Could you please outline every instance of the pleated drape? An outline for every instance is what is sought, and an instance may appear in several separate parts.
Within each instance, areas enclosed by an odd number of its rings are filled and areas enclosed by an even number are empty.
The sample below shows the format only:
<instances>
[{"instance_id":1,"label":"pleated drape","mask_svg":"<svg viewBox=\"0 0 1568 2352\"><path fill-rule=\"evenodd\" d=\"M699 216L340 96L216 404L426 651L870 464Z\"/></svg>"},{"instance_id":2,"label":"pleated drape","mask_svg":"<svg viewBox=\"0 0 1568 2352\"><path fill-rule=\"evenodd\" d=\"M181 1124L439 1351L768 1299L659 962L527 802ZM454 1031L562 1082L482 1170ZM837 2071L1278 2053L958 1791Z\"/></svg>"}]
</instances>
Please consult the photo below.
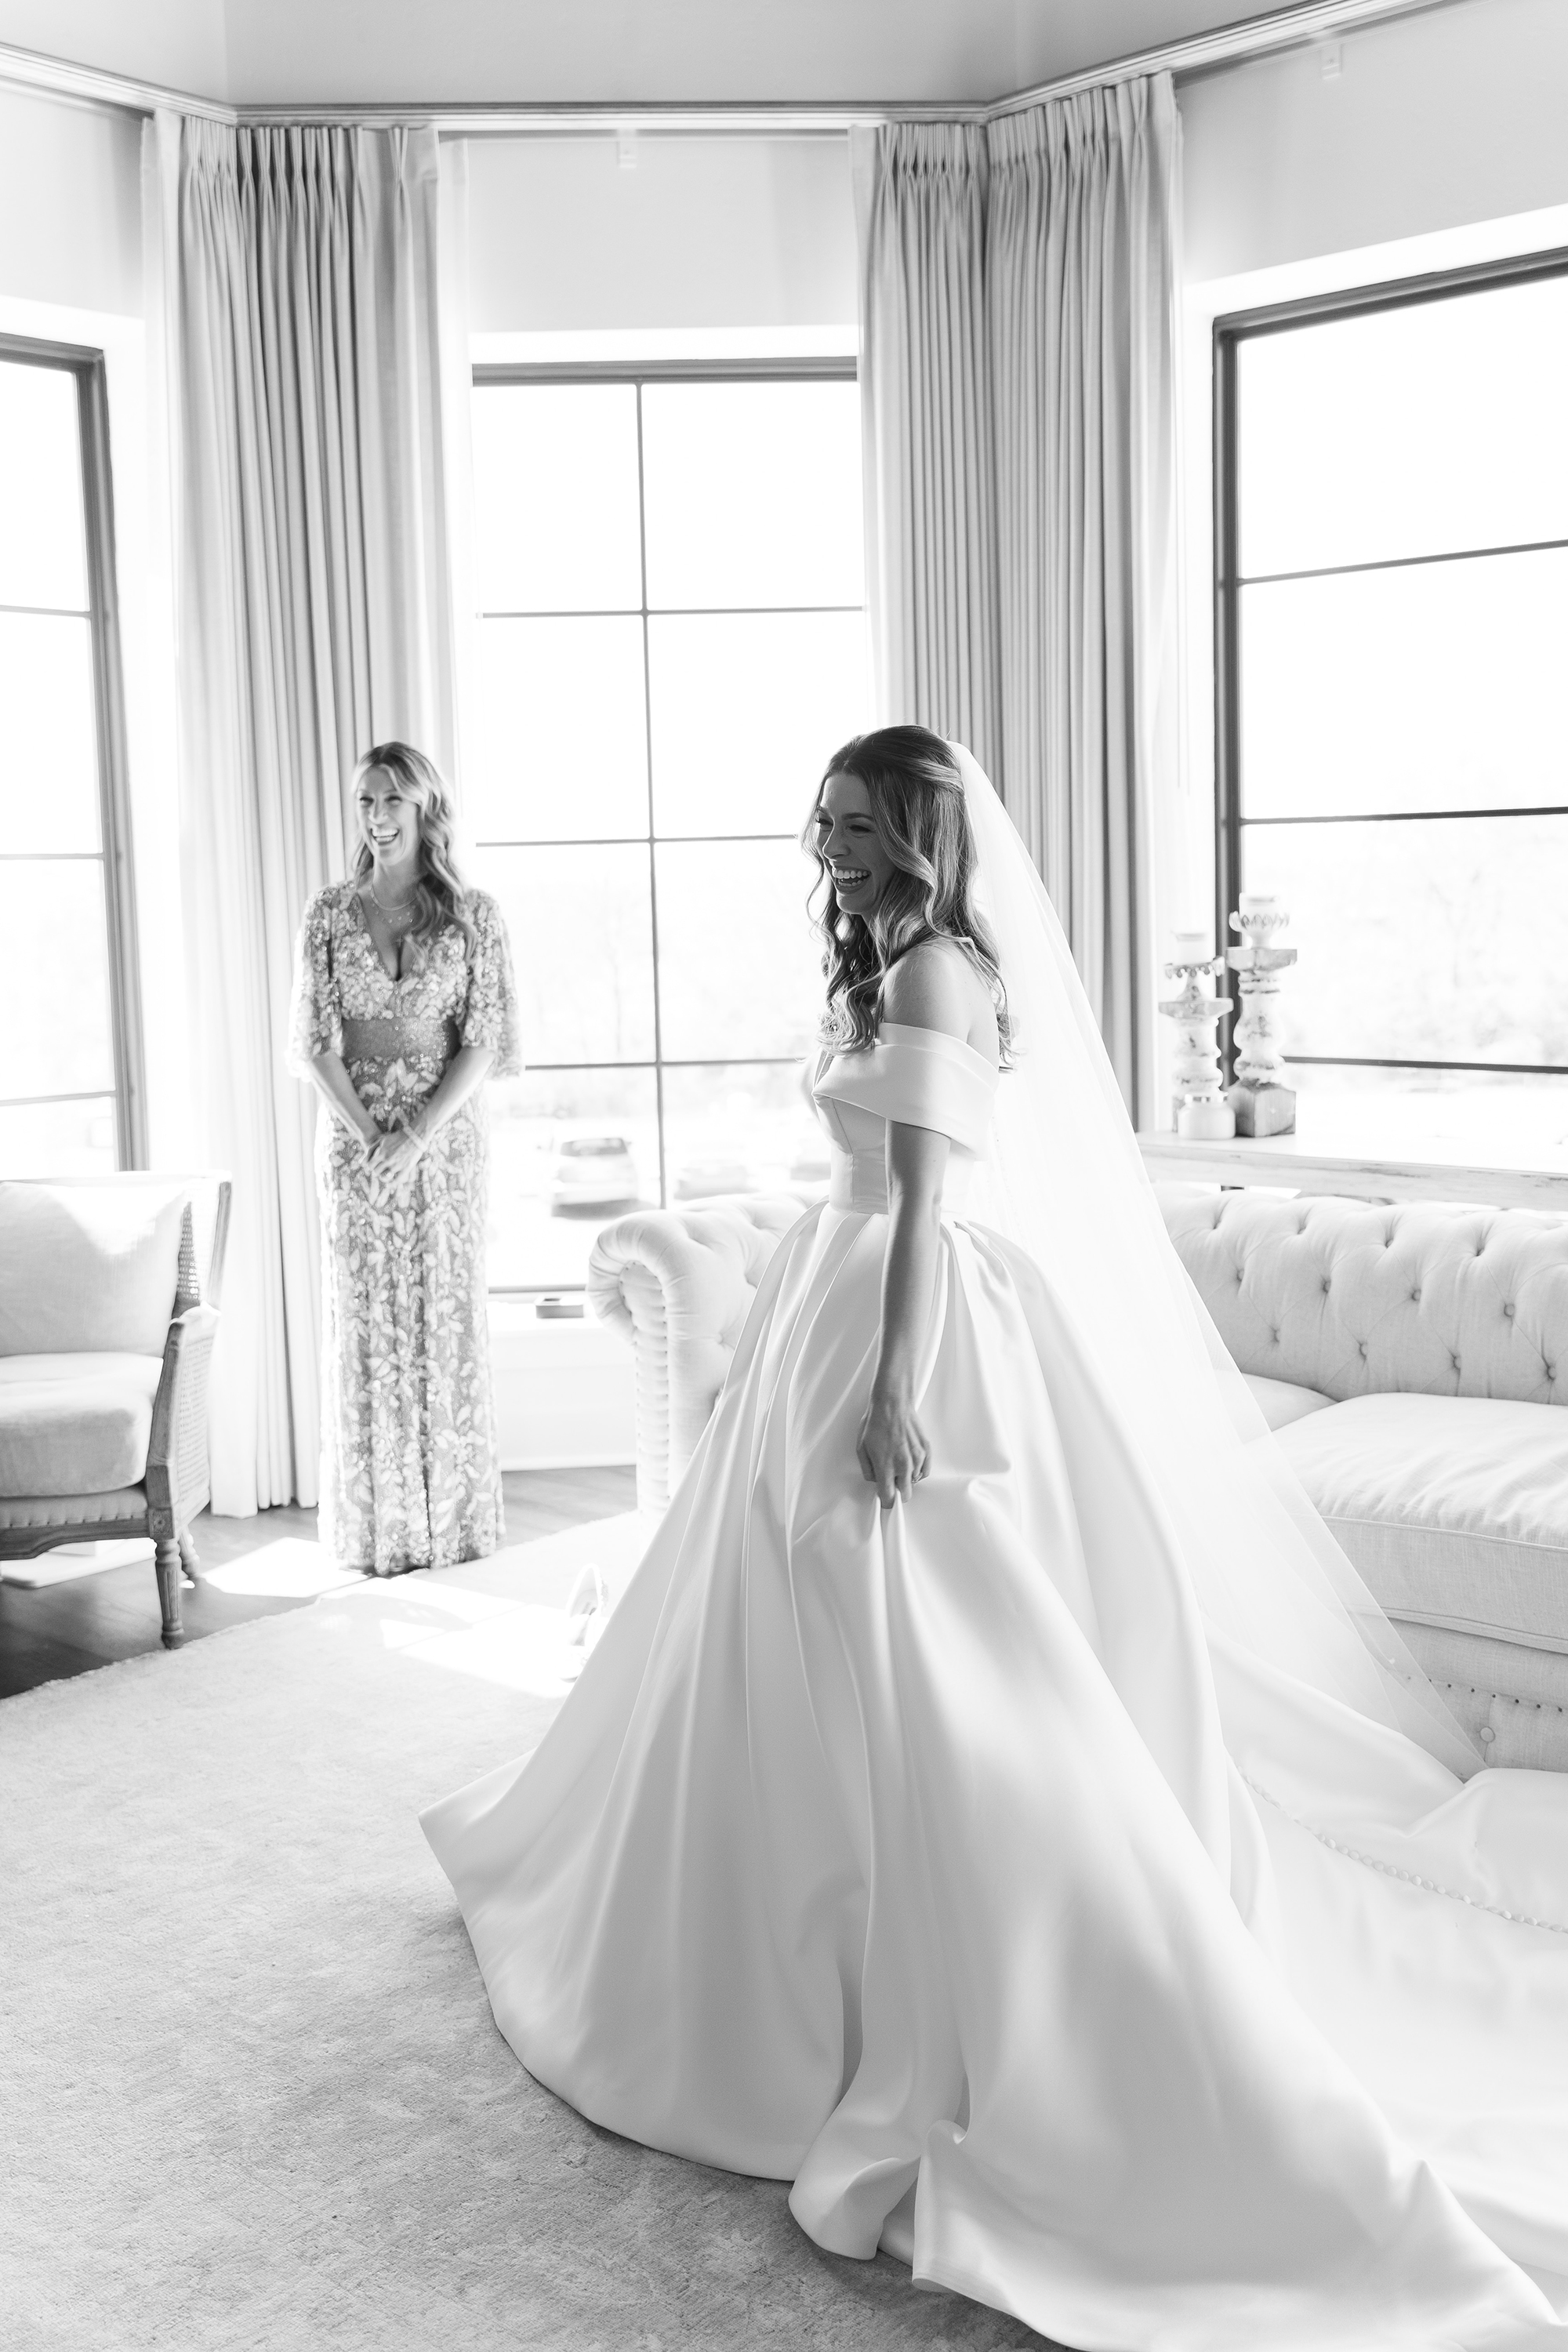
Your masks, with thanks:
<instances>
[{"instance_id":1,"label":"pleated drape","mask_svg":"<svg viewBox=\"0 0 1568 2352\"><path fill-rule=\"evenodd\" d=\"M910 125L881 131L862 173L863 352L873 644L879 712L963 734L937 671L896 657L899 647L964 637L972 673L994 679L990 756L971 738L1035 857L1067 932L1125 1097L1135 1118L1152 1115L1155 1070L1153 852L1155 796L1177 789L1175 308L1180 129L1170 77L1159 75L1031 109L986 127L983 165L964 127L965 186L984 183L983 235L962 240L966 301L960 318L946 297L958 239L931 232L931 197L902 159ZM951 554L942 565L913 560L914 539L889 534L884 517L935 503L954 513L952 481L977 485L969 565L992 569L984 592ZM952 324L911 347L888 331L886 319L935 314ZM956 126L918 126L939 153ZM974 420L969 394L984 385L984 419Z\"/></svg>"},{"instance_id":2,"label":"pleated drape","mask_svg":"<svg viewBox=\"0 0 1568 2352\"><path fill-rule=\"evenodd\" d=\"M868 596L879 707L886 717L916 720L966 742L989 771L1000 751L993 465L984 309L986 152L984 129L972 125L896 123L857 136L855 157L860 248L861 373L867 514Z\"/></svg>"},{"instance_id":3,"label":"pleated drape","mask_svg":"<svg viewBox=\"0 0 1568 2352\"><path fill-rule=\"evenodd\" d=\"M293 941L307 897L345 869L353 825L346 795L356 757L373 740L404 735L446 764L452 758L451 620L446 567L437 291L437 151L432 130L289 127L241 130L166 115L153 129L162 226L171 475L175 502L178 730L186 944L198 1069L195 1087L210 1160L234 1176L235 1221L214 1385L214 1506L233 1514L317 1493L320 1297L310 1102L281 1060Z\"/></svg>"}]
</instances>

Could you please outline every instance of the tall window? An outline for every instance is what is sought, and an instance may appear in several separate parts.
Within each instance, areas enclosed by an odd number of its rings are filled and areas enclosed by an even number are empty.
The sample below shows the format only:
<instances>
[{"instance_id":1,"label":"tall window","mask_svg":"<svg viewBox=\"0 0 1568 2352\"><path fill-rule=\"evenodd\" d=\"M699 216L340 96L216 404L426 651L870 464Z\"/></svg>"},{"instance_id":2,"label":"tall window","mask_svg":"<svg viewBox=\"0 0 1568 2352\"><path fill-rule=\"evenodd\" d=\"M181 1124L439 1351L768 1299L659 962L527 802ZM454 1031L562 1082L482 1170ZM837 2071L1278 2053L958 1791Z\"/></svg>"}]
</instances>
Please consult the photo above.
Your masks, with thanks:
<instances>
[{"instance_id":1,"label":"tall window","mask_svg":"<svg viewBox=\"0 0 1568 2352\"><path fill-rule=\"evenodd\" d=\"M498 1288L563 1289L582 1285L594 1234L618 1209L811 1181L826 1171L800 1085L822 988L805 904L812 876L797 842L827 754L866 721L858 393L852 374L733 372L539 377L483 371L474 389L481 711L465 766L466 814L479 880L504 907L522 991L527 1076L494 1090L490 1280Z\"/></svg>"},{"instance_id":2,"label":"tall window","mask_svg":"<svg viewBox=\"0 0 1568 2352\"><path fill-rule=\"evenodd\" d=\"M1382 1131L1523 1153L1568 1138L1568 987L1561 950L1568 930L1568 442L1562 399L1568 374L1568 257L1508 275L1421 282L1354 299L1220 321L1216 350L1220 434L1218 565L1222 907L1238 887L1279 890L1289 904L1300 961L1286 982L1287 1052L1321 1133L1364 1121L1371 1095Z\"/></svg>"},{"instance_id":3,"label":"tall window","mask_svg":"<svg viewBox=\"0 0 1568 2352\"><path fill-rule=\"evenodd\" d=\"M5 769L0 793L0 1174L84 1174L146 1162L113 581L106 418L101 362L94 353L0 340L0 709L5 713Z\"/></svg>"}]
</instances>

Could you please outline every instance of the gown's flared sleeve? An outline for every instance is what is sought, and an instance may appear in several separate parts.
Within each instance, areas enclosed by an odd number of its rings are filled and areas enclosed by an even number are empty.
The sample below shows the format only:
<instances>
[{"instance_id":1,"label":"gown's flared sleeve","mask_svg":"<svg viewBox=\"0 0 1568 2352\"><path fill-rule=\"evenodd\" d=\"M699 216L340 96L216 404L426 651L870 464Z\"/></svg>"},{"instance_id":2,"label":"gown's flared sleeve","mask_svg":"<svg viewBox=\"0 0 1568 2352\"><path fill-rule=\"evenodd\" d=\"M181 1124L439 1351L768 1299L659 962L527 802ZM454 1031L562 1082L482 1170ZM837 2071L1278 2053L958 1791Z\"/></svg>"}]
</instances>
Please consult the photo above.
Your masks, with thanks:
<instances>
[{"instance_id":1,"label":"gown's flared sleeve","mask_svg":"<svg viewBox=\"0 0 1568 2352\"><path fill-rule=\"evenodd\" d=\"M319 891L307 905L297 944L286 1056L288 1069L296 1076L306 1077L310 1063L322 1055L341 1050L341 1016L331 951L332 892Z\"/></svg>"},{"instance_id":2,"label":"gown's flared sleeve","mask_svg":"<svg viewBox=\"0 0 1568 2352\"><path fill-rule=\"evenodd\" d=\"M876 1042L866 1051L836 1055L816 1085L816 1095L852 1105L889 1121L920 1127L946 1135L956 1147L978 1158L984 1153L998 1077L996 1069L967 1044L942 1032L884 1022Z\"/></svg>"},{"instance_id":3,"label":"gown's flared sleeve","mask_svg":"<svg viewBox=\"0 0 1568 2352\"><path fill-rule=\"evenodd\" d=\"M515 979L506 928L499 905L486 893L475 892L471 910L477 934L470 959L468 997L459 1026L461 1046L490 1049L496 1056L489 1076L494 1077L519 1076L523 1068Z\"/></svg>"}]
</instances>

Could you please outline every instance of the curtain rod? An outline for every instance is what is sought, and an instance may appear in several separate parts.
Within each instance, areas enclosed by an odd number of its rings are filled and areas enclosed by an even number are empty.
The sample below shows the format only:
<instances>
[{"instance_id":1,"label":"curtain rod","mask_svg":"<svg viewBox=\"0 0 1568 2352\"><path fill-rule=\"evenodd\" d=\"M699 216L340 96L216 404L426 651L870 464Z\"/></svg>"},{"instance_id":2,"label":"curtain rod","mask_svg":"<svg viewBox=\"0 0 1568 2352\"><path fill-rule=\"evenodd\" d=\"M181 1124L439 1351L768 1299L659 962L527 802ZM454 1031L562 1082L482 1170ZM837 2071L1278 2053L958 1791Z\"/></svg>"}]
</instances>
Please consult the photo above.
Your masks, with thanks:
<instances>
[{"instance_id":1,"label":"curtain rod","mask_svg":"<svg viewBox=\"0 0 1568 2352\"><path fill-rule=\"evenodd\" d=\"M234 105L0 43L0 87L26 89L99 109L145 116L163 108L230 125L337 122L375 127L418 120L450 136L626 132L823 135L880 121L989 122L1050 100L1164 70L1182 79L1403 17L1461 4L1461 0L1303 0L1303 4L1271 11L1103 63L986 101L671 102L383 103Z\"/></svg>"}]
</instances>

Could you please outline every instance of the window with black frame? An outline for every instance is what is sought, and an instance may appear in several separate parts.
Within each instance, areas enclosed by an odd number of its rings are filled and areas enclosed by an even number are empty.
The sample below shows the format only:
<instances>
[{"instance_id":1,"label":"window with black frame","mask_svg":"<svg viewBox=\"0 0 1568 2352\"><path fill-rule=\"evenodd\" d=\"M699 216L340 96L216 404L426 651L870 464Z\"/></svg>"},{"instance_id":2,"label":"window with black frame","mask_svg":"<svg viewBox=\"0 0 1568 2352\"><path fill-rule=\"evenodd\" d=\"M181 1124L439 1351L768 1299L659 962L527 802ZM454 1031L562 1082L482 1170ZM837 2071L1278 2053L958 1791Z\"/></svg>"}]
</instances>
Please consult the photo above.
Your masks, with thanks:
<instances>
[{"instance_id":1,"label":"window with black frame","mask_svg":"<svg viewBox=\"0 0 1568 2352\"><path fill-rule=\"evenodd\" d=\"M1568 256L1509 271L1389 288L1360 297L1222 320L1216 327L1219 885L1222 919L1242 888L1279 892L1300 957L1282 991L1287 1047L1304 1129L1320 1140L1450 1144L1510 1160L1568 1144L1568 995L1560 952L1568 902L1568 436L1563 429L1563 386L1568 380Z\"/></svg>"},{"instance_id":2,"label":"window with black frame","mask_svg":"<svg viewBox=\"0 0 1568 2352\"><path fill-rule=\"evenodd\" d=\"M78 349L0 338L0 707L5 714L5 824L0 832L0 1174L88 1175L146 1164L146 1152L114 582L105 387L100 355Z\"/></svg>"},{"instance_id":3,"label":"window with black frame","mask_svg":"<svg viewBox=\"0 0 1568 2352\"><path fill-rule=\"evenodd\" d=\"M826 1166L800 1085L822 987L798 836L827 754L867 720L858 399L853 369L479 372L473 394L479 676L464 762L465 818L478 879L504 907L521 991L526 1076L492 1089L491 1286L521 1292L580 1287L595 1232L620 1209L816 1182Z\"/></svg>"}]
</instances>

